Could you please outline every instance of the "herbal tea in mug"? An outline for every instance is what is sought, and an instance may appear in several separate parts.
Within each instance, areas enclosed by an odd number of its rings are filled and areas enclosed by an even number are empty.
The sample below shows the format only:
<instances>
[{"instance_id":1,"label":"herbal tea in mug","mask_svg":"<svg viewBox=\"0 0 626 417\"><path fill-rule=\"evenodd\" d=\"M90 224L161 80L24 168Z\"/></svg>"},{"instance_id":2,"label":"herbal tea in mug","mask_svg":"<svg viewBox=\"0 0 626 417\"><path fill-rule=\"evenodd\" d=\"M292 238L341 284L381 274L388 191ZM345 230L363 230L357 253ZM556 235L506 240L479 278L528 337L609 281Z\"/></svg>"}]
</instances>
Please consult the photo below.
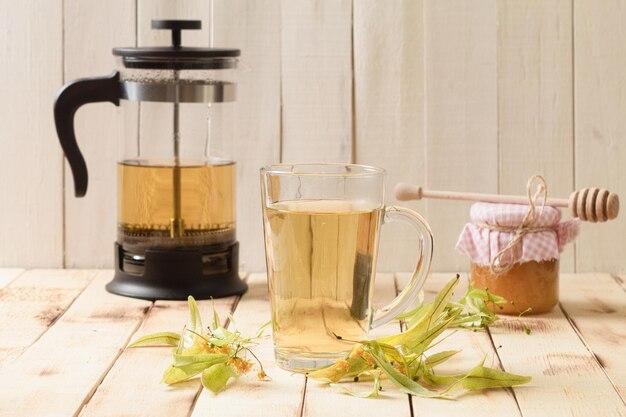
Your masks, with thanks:
<instances>
[{"instance_id":1,"label":"herbal tea in mug","mask_svg":"<svg viewBox=\"0 0 626 417\"><path fill-rule=\"evenodd\" d=\"M428 226L418 214L408 209L383 206L383 191L384 170L365 166L336 164L269 165L261 170L266 255L275 353L278 364L283 368L294 371L305 371L326 365L346 354L351 348L351 341L364 339L369 329L384 324L402 312L414 300L428 273L432 252L432 237ZM393 220L399 220L411 224L419 235L421 244L417 267L411 283L391 304L380 311L374 311L371 304L380 225Z\"/></svg>"}]
</instances>

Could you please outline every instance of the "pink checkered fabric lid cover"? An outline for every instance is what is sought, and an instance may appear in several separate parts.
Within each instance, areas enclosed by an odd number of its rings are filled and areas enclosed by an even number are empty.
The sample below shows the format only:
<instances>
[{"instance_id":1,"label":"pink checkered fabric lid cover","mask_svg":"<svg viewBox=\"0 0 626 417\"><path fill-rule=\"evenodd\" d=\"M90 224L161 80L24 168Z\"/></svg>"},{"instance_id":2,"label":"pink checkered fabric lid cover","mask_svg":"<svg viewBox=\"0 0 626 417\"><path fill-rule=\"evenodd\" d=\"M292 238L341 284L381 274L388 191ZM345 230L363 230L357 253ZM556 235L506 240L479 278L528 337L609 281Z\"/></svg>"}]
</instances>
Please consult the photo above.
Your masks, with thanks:
<instances>
[{"instance_id":1,"label":"pink checkered fabric lid cover","mask_svg":"<svg viewBox=\"0 0 626 417\"><path fill-rule=\"evenodd\" d=\"M493 257L510 242L515 235L513 231L505 231L491 230L483 225L511 227L519 226L528 210L528 205L481 203L474 203L471 208L470 213L471 223L467 223L460 235L456 245L457 251L467 255L473 263L485 266L490 265ZM523 236L520 244L516 246L512 254L514 263L519 263L557 259L567 243L573 241L578 234L580 221L576 219L561 222L561 211L555 207L545 206L542 211L541 207L537 207L537 217L533 227L553 227L554 230L530 232Z\"/></svg>"}]
</instances>

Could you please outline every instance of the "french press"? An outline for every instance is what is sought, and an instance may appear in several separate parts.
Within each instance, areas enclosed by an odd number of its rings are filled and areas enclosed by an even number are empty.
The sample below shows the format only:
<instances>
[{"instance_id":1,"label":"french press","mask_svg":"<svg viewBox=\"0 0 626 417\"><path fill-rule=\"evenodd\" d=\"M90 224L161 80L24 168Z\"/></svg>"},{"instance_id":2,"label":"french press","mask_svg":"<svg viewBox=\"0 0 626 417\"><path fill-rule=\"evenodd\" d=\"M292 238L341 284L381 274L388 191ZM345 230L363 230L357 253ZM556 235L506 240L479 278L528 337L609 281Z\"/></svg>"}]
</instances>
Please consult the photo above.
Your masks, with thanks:
<instances>
[{"instance_id":1,"label":"french press","mask_svg":"<svg viewBox=\"0 0 626 417\"><path fill-rule=\"evenodd\" d=\"M118 164L118 231L115 246L115 277L105 288L112 293L139 298L180 300L192 295L197 298L219 297L242 293L248 288L238 275L238 243L236 239L236 165L232 157L235 94L236 90L235 73L240 52L236 49L181 47L181 31L187 29L201 29L201 20L152 20L152 29L171 29L172 45L165 47L122 47L113 49L113 55L118 57L118 69L109 76L75 80L64 86L57 97L54 107L56 130L74 179L75 195L80 198L86 194L88 179L87 167L76 140L73 123L75 111L83 104L108 101L123 108L125 132L121 148L122 156Z\"/></svg>"}]
</instances>

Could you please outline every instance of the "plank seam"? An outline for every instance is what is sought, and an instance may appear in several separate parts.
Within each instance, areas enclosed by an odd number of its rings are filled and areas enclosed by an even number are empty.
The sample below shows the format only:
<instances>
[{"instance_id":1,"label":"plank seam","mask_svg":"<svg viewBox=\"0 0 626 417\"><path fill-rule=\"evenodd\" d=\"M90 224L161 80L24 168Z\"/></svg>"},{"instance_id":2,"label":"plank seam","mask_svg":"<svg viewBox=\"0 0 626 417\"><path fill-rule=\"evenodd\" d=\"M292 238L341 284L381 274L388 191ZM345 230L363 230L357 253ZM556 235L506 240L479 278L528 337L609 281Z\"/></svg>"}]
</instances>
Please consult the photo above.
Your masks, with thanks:
<instances>
[{"instance_id":1,"label":"plank seam","mask_svg":"<svg viewBox=\"0 0 626 417\"><path fill-rule=\"evenodd\" d=\"M572 92L571 108L572 116L572 173L573 189L576 190L576 185L577 181L576 176L576 87L575 89L576 81L575 48L575 34L576 30L575 21L575 1L571 0L571 43L572 65L572 86L571 84ZM573 256L574 266L574 273L578 272L578 246L574 240Z\"/></svg>"},{"instance_id":2,"label":"plank seam","mask_svg":"<svg viewBox=\"0 0 626 417\"><path fill-rule=\"evenodd\" d=\"M78 417L84 410L93 397L104 380L119 358L126 349L128 344L137 331L148 318L155 304L153 300L147 308L144 308L144 313L142 319L138 320L134 329L125 340L123 344L113 359L109 364L100 377L84 398L82 403L74 414L73 417Z\"/></svg>"},{"instance_id":3,"label":"plank seam","mask_svg":"<svg viewBox=\"0 0 626 417\"><path fill-rule=\"evenodd\" d=\"M351 49L351 100L351 163L356 163L357 159L357 144L356 121L356 89L355 56L354 16L355 0L352 0L351 5L351 18L350 16L351 24L351 43L350 41Z\"/></svg>"},{"instance_id":4,"label":"plank seam","mask_svg":"<svg viewBox=\"0 0 626 417\"><path fill-rule=\"evenodd\" d=\"M21 356L39 341L68 311L79 297L81 296L86 289L94 280L97 275L97 271L93 271L93 275L79 291L76 295L58 315L53 319L45 330L35 338L29 346L28 346L13 359L14 360L18 359Z\"/></svg>"},{"instance_id":5,"label":"plank seam","mask_svg":"<svg viewBox=\"0 0 626 417\"><path fill-rule=\"evenodd\" d=\"M62 229L61 234L61 247L62 251L61 258L61 267L66 268L67 264L66 241L67 243L66 230L66 182L67 178L66 173L66 169L64 161L64 155L62 152L60 156L61 160L61 215L62 219L61 224ZM65 27L65 0L61 0L61 70L61 78L62 84L65 84L66 75L65 73L66 67L65 63L66 55L65 38L66 40Z\"/></svg>"},{"instance_id":6,"label":"plank seam","mask_svg":"<svg viewBox=\"0 0 626 417\"><path fill-rule=\"evenodd\" d=\"M10 280L3 285L0 285L0 291L5 288L7 288L19 278L29 270L25 269L10 279Z\"/></svg>"},{"instance_id":7,"label":"plank seam","mask_svg":"<svg viewBox=\"0 0 626 417\"><path fill-rule=\"evenodd\" d=\"M306 399L306 395L308 379L308 377L305 373L304 378L304 384L303 384L301 400L300 404L298 408L297 415L299 417L303 417L305 409Z\"/></svg>"},{"instance_id":8,"label":"plank seam","mask_svg":"<svg viewBox=\"0 0 626 417\"><path fill-rule=\"evenodd\" d=\"M284 138L284 105L283 70L284 63L283 48L283 11L282 0L280 3L280 14L279 23L280 27L279 44L280 58L279 77L280 81L279 86L279 96L280 102L279 109L280 107L279 116L279 133L278 150L279 162L283 164Z\"/></svg>"},{"instance_id":9,"label":"plank seam","mask_svg":"<svg viewBox=\"0 0 626 417\"><path fill-rule=\"evenodd\" d=\"M624 405L626 406L626 399L621 394L618 388L607 372L602 363L595 353L587 343L582 334L578 328L575 321L567 312L563 305L559 301L559 307L563 314L566 319L574 331L577 336L584 346L589 352L602 371Z\"/></svg>"},{"instance_id":10,"label":"plank seam","mask_svg":"<svg viewBox=\"0 0 626 417\"><path fill-rule=\"evenodd\" d=\"M496 189L498 193L502 193L501 185L502 155L501 137L500 132L501 132L500 125L501 120L500 103L500 58L499 52L500 50L500 32L502 28L498 21L499 17L499 8L500 2L496 2L494 5L495 9L494 15L496 20L495 24L496 28L495 43L496 41L495 54L495 93L496 97L495 116L496 144L497 165L496 184Z\"/></svg>"},{"instance_id":11,"label":"plank seam","mask_svg":"<svg viewBox=\"0 0 626 417\"><path fill-rule=\"evenodd\" d=\"M410 417L415 417L413 405L412 400L412 395L408 394L406 394L408 399L409 407ZM397 273L394 273L393 276L395 291L397 297L401 290L399 287L399 283L397 275ZM403 330L404 332L405 323L403 319L398 322L401 333Z\"/></svg>"},{"instance_id":12,"label":"plank seam","mask_svg":"<svg viewBox=\"0 0 626 417\"><path fill-rule=\"evenodd\" d=\"M626 287L623 279L619 276L615 274L609 274L614 281L626 292Z\"/></svg>"},{"instance_id":13,"label":"plank seam","mask_svg":"<svg viewBox=\"0 0 626 417\"><path fill-rule=\"evenodd\" d=\"M195 406L202 392L203 388L202 384L200 384L193 398L186 416L189 417L192 415L195 409Z\"/></svg>"},{"instance_id":14,"label":"plank seam","mask_svg":"<svg viewBox=\"0 0 626 417\"><path fill-rule=\"evenodd\" d=\"M489 327L487 326L486 331L492 346L495 355L496 355L499 364L502 370L506 371L506 370L501 359L497 348L494 341ZM522 410L514 389L510 387L504 389L509 392L510 392L515 402L517 408L519 412L520 417L523 416Z\"/></svg>"}]
</instances>

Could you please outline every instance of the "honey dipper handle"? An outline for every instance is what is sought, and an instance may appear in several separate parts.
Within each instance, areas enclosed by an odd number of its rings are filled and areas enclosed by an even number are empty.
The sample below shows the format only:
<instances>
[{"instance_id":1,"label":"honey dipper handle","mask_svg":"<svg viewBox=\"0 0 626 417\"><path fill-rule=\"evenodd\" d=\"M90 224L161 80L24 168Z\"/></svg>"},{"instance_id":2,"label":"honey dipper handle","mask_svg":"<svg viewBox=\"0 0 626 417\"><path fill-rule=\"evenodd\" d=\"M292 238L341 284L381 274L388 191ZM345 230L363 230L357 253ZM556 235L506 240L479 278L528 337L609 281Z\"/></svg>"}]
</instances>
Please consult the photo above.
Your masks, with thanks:
<instances>
[{"instance_id":1,"label":"honey dipper handle","mask_svg":"<svg viewBox=\"0 0 626 417\"><path fill-rule=\"evenodd\" d=\"M418 200L424 198L450 200L477 201L483 202L496 203L523 204L528 204L528 197L522 196L487 194L446 191L426 190L421 187L405 183L398 183L395 188L395 196L399 201ZM548 198L545 205L557 207L568 207L569 199Z\"/></svg>"}]
</instances>

